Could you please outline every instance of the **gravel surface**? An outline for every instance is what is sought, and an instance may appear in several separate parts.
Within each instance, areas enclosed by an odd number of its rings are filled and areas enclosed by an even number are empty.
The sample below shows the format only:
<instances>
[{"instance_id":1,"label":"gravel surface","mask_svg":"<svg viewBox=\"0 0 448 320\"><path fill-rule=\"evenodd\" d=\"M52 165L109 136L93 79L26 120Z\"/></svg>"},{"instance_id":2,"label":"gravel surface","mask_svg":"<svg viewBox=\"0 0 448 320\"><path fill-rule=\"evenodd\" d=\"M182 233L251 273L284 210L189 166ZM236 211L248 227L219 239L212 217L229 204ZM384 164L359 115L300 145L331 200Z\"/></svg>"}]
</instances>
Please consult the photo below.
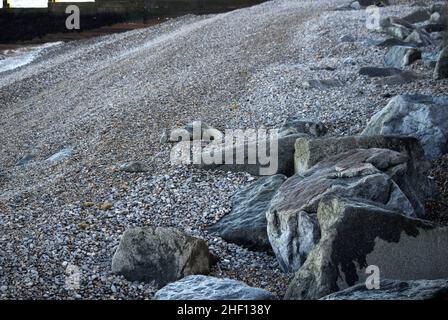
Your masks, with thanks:
<instances>
[{"instance_id":1,"label":"gravel surface","mask_svg":"<svg viewBox=\"0 0 448 320\"><path fill-rule=\"evenodd\" d=\"M406 68L423 74L425 79L398 86L382 86L357 73L361 66L382 66L385 50L367 44L369 39L385 39L382 35L373 33L365 28L365 11L330 11L346 1L320 0L307 1L279 0L219 15L186 16L144 29L92 39L71 42L44 49L33 63L0 75L0 298L87 299L150 299L156 289L149 284L132 283L110 273L111 258L123 232L127 227L148 225L173 226L207 240L212 251L220 260L213 270L213 275L231 277L268 290L282 297L291 276L280 273L274 256L248 251L207 232L206 228L230 210L230 196L255 178L247 174L202 171L184 166L173 167L169 163L170 146L158 143L163 130L199 119L219 129L273 127L281 123L287 116L300 115L326 122L332 134L358 134L372 115L386 104L390 95L409 93L440 95L448 93L448 81L431 81L431 71L419 63ZM314 79L339 79L344 86L323 91L306 87L302 82ZM138 159L147 163L149 171L142 173L128 173L118 170L119 164ZM416 8L398 5L382 9L381 14L405 16ZM67 271L80 268L80 288L66 287ZM342 42L341 37L351 34L354 42ZM54 154L63 155L54 161L47 160Z\"/></svg>"}]
</instances>

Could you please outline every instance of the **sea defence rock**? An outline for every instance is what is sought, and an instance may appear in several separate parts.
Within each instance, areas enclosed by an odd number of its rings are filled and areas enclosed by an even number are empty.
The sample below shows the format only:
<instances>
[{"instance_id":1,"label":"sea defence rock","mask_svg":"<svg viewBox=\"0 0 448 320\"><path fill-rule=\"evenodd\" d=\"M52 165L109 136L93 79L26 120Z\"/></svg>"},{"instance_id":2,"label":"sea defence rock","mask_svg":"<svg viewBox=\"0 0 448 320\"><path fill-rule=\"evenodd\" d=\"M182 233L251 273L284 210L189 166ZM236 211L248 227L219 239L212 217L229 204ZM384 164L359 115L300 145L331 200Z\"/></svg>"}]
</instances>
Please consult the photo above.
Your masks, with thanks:
<instances>
[{"instance_id":1,"label":"sea defence rock","mask_svg":"<svg viewBox=\"0 0 448 320\"><path fill-rule=\"evenodd\" d=\"M330 195L361 198L377 202L389 208L409 216L416 216L416 211L411 202L390 176L403 175L406 169L407 155L387 149L353 149L322 161L300 175L296 174L287 180L277 191L266 214L268 223L267 232L274 252L282 270L286 272L293 272L298 270L320 238L320 227L316 217L320 200Z\"/></svg>"},{"instance_id":2,"label":"sea defence rock","mask_svg":"<svg viewBox=\"0 0 448 320\"><path fill-rule=\"evenodd\" d=\"M431 16L431 11L427 8L419 8L419 9L404 17L403 20L407 22L412 24L414 23L418 23L428 21Z\"/></svg>"},{"instance_id":3,"label":"sea defence rock","mask_svg":"<svg viewBox=\"0 0 448 320\"><path fill-rule=\"evenodd\" d=\"M400 188L412 204L416 214L419 218L425 216L424 202L430 198L434 192L434 186L432 181L428 177L428 172L431 164L426 159L425 154L417 138L400 136L385 136L381 135L367 136L360 136L350 136L319 138L301 138L296 141L295 152L295 172L301 175L319 162L329 157L357 148L367 149L372 148L380 148L393 150L405 154L407 158L405 169L398 174L392 172L385 171L394 181Z\"/></svg>"},{"instance_id":4,"label":"sea defence rock","mask_svg":"<svg viewBox=\"0 0 448 320\"><path fill-rule=\"evenodd\" d=\"M260 251L272 251L267 234L267 229L266 212L273 196L277 190L286 179L285 175L275 175L273 176L263 177L250 185L237 192L232 198L232 211L226 215L216 224L210 227L208 231L217 232L226 241L238 244L253 250Z\"/></svg>"},{"instance_id":5,"label":"sea defence rock","mask_svg":"<svg viewBox=\"0 0 448 320\"><path fill-rule=\"evenodd\" d=\"M379 268L381 278L407 280L426 279L430 280L448 278L448 270L446 266L448 262L448 228L437 227L429 222L404 216L387 208L380 204L358 199L345 199L337 197L329 197L320 202L317 216L322 230L322 238L309 255L304 265L296 274L287 291L285 299L318 299L330 294L358 284L365 283L367 277L366 270L367 266L375 266Z\"/></svg>"},{"instance_id":6,"label":"sea defence rock","mask_svg":"<svg viewBox=\"0 0 448 320\"><path fill-rule=\"evenodd\" d=\"M426 300L441 299L446 300L448 297L448 280L444 279L436 280L416 280L406 281L385 279L380 281L380 289L368 290L365 284L360 284L329 295L322 298L319 300Z\"/></svg>"},{"instance_id":7,"label":"sea defence rock","mask_svg":"<svg viewBox=\"0 0 448 320\"><path fill-rule=\"evenodd\" d=\"M387 106L373 116L363 132L362 135L403 135L412 136L418 138L421 143L426 155L430 159L435 159L448 152L448 97L435 97L419 95L400 95L391 99Z\"/></svg>"},{"instance_id":8,"label":"sea defence rock","mask_svg":"<svg viewBox=\"0 0 448 320\"><path fill-rule=\"evenodd\" d=\"M381 19L377 31L384 33L399 39L404 40L414 31L415 27L410 23L402 19L395 17L386 17L388 18Z\"/></svg>"},{"instance_id":9,"label":"sea defence rock","mask_svg":"<svg viewBox=\"0 0 448 320\"><path fill-rule=\"evenodd\" d=\"M162 286L182 278L189 275L200 274L208 274L211 262L209 251L205 241L186 235L174 228L148 227L144 228L135 228L126 230L121 239L119 246L112 259L112 273L123 275L129 281L135 281L154 282L157 286Z\"/></svg>"},{"instance_id":10,"label":"sea defence rock","mask_svg":"<svg viewBox=\"0 0 448 320\"><path fill-rule=\"evenodd\" d=\"M447 45L440 53L438 57L436 65L434 71L433 78L437 80L448 78L448 47Z\"/></svg>"},{"instance_id":11,"label":"sea defence rock","mask_svg":"<svg viewBox=\"0 0 448 320\"><path fill-rule=\"evenodd\" d=\"M413 63L415 61L421 58L421 52L413 47L403 46L395 46L390 48L386 54L385 59L385 64L390 67L402 68Z\"/></svg>"},{"instance_id":12,"label":"sea defence rock","mask_svg":"<svg viewBox=\"0 0 448 320\"><path fill-rule=\"evenodd\" d=\"M154 300L275 300L275 297L267 291L257 288L251 287L242 282L225 278L222 279L208 276L198 275L193 275L168 285L160 289L154 296Z\"/></svg>"},{"instance_id":13,"label":"sea defence rock","mask_svg":"<svg viewBox=\"0 0 448 320\"><path fill-rule=\"evenodd\" d=\"M206 149L199 153L193 154L194 166L204 169L239 172L247 172L253 175L268 175L283 174L290 177L294 172L294 147L296 139L309 136L304 133L300 133L283 136L277 135L278 139L275 138L261 139L254 141L248 141L244 143L221 147ZM262 154L262 158L258 157Z\"/></svg>"}]
</instances>

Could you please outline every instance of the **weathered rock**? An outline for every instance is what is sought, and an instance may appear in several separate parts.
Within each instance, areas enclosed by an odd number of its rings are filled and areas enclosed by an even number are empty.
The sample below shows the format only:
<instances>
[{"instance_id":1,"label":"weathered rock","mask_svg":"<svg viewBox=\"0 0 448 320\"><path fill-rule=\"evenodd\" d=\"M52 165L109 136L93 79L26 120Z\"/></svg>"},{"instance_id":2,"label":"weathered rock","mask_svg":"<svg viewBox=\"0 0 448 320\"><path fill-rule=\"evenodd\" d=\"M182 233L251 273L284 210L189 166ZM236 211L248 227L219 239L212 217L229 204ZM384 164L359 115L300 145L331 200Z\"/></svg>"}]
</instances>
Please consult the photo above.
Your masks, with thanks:
<instances>
[{"instance_id":1,"label":"weathered rock","mask_svg":"<svg viewBox=\"0 0 448 320\"><path fill-rule=\"evenodd\" d=\"M421 58L421 52L413 47L403 46L395 46L390 48L386 54L385 59L385 64L390 67L402 68L403 67L411 64L415 61Z\"/></svg>"},{"instance_id":2,"label":"weathered rock","mask_svg":"<svg viewBox=\"0 0 448 320\"><path fill-rule=\"evenodd\" d=\"M359 69L359 74L361 75L365 75L371 77L388 77L401 74L402 72L403 71L397 68L393 68L373 67L363 67Z\"/></svg>"},{"instance_id":3,"label":"weathered rock","mask_svg":"<svg viewBox=\"0 0 448 320\"><path fill-rule=\"evenodd\" d=\"M403 46L418 47L418 45L417 44L412 42L413 41L406 41L395 38L387 38L389 39L378 41L372 41L372 44L377 46L380 47L384 47Z\"/></svg>"},{"instance_id":4,"label":"weathered rock","mask_svg":"<svg viewBox=\"0 0 448 320\"><path fill-rule=\"evenodd\" d=\"M417 138L398 136L377 136L351 136L320 138L301 138L296 141L295 164L295 169L298 174L302 174L315 165L327 158L347 151L352 149L361 148L365 149L374 148L380 148L393 150L405 154L407 157L406 169L400 174L396 174L391 171L387 172L395 181L411 203L417 216L422 217L425 215L424 202L431 197L434 192L433 181L427 177L430 164L426 159L424 152Z\"/></svg>"},{"instance_id":5,"label":"weathered rock","mask_svg":"<svg viewBox=\"0 0 448 320\"><path fill-rule=\"evenodd\" d=\"M194 159L195 166L204 169L239 172L247 172L253 175L266 175L283 174L290 177L294 172L294 147L295 141L299 138L309 136L306 134L300 133L280 137L280 135L277 140L277 154L275 154L275 149L271 139L267 140L250 141L242 144L220 148L204 150L200 153L194 154ZM258 156L258 154L269 155L266 160L267 164L263 163ZM204 158L209 159L219 159L216 161L205 161ZM226 160L226 155L232 155L231 158ZM237 159L237 155L241 156L240 160ZM249 153L249 150L256 151Z\"/></svg>"},{"instance_id":6,"label":"weathered rock","mask_svg":"<svg viewBox=\"0 0 448 320\"><path fill-rule=\"evenodd\" d=\"M435 68L436 64L437 64L437 60L440 53L438 50L434 50L434 51L422 53L422 60L424 65L429 68Z\"/></svg>"},{"instance_id":7,"label":"weathered rock","mask_svg":"<svg viewBox=\"0 0 448 320\"><path fill-rule=\"evenodd\" d=\"M448 46L447 46L440 52L436 65L434 72L433 78L438 80L448 78Z\"/></svg>"},{"instance_id":8,"label":"weathered rock","mask_svg":"<svg viewBox=\"0 0 448 320\"><path fill-rule=\"evenodd\" d=\"M421 8L423 9L419 9L404 17L403 20L407 22L412 24L415 23L425 22L426 20L430 19L431 15L431 14L430 10L425 8L426 9Z\"/></svg>"},{"instance_id":9,"label":"weathered rock","mask_svg":"<svg viewBox=\"0 0 448 320\"><path fill-rule=\"evenodd\" d=\"M266 212L273 196L277 190L286 179L285 175L273 175L275 176L263 177L235 194L232 198L232 211L226 215L216 224L208 229L213 232L218 232L221 237L226 241L238 244L253 250L262 251L272 251L267 234L267 229Z\"/></svg>"},{"instance_id":10,"label":"weathered rock","mask_svg":"<svg viewBox=\"0 0 448 320\"><path fill-rule=\"evenodd\" d=\"M414 30L416 28L412 24L402 19L395 17L389 17L380 20L379 27L377 31L384 33L402 40L406 39Z\"/></svg>"},{"instance_id":11,"label":"weathered rock","mask_svg":"<svg viewBox=\"0 0 448 320\"><path fill-rule=\"evenodd\" d=\"M166 132L162 134L160 141L161 143L174 142L186 141L193 140L215 140L222 141L224 134L220 131L208 125L201 121L194 121L187 124L182 128L176 128Z\"/></svg>"},{"instance_id":12,"label":"weathered rock","mask_svg":"<svg viewBox=\"0 0 448 320\"><path fill-rule=\"evenodd\" d=\"M275 297L267 291L257 288L251 287L242 282L224 278L222 279L208 276L196 275L192 275L173 283L169 284L158 291L153 298L156 300L275 300Z\"/></svg>"},{"instance_id":13,"label":"weathered rock","mask_svg":"<svg viewBox=\"0 0 448 320\"><path fill-rule=\"evenodd\" d=\"M360 284L329 295L322 298L319 300L425 300L442 299L446 300L448 297L448 280L444 279L434 280L414 280L406 281L385 279L380 281L380 289L368 290L365 284Z\"/></svg>"},{"instance_id":14,"label":"weathered rock","mask_svg":"<svg viewBox=\"0 0 448 320\"><path fill-rule=\"evenodd\" d=\"M435 159L448 152L448 97L436 97L417 95L405 95L392 98L386 107L374 115L366 127L362 134L365 135L388 135L392 134L413 136L419 139L425 151L426 156L430 159Z\"/></svg>"},{"instance_id":15,"label":"weathered rock","mask_svg":"<svg viewBox=\"0 0 448 320\"><path fill-rule=\"evenodd\" d=\"M427 46L432 44L431 38L430 35L423 30L415 30L403 41L410 44L411 44L412 47L414 43L418 46Z\"/></svg>"},{"instance_id":16,"label":"weathered rock","mask_svg":"<svg viewBox=\"0 0 448 320\"><path fill-rule=\"evenodd\" d=\"M360 10L362 8L360 3L359 1L355 1L350 4L350 8L354 10Z\"/></svg>"},{"instance_id":17,"label":"weathered rock","mask_svg":"<svg viewBox=\"0 0 448 320\"><path fill-rule=\"evenodd\" d=\"M386 77L375 80L375 83L382 86L387 85L400 85L412 82L424 78L424 75L419 74L412 71L404 71L399 74L394 76Z\"/></svg>"},{"instance_id":18,"label":"weathered rock","mask_svg":"<svg viewBox=\"0 0 448 320\"><path fill-rule=\"evenodd\" d=\"M27 165L30 161L34 160L37 157L33 154L25 154L17 163L16 165L19 166L23 166Z\"/></svg>"},{"instance_id":19,"label":"weathered rock","mask_svg":"<svg viewBox=\"0 0 448 320\"><path fill-rule=\"evenodd\" d=\"M304 265L296 274L287 291L285 299L318 299L327 295L364 282L367 278L366 267L373 265L379 268L381 277L385 279L413 280L420 279L440 279L448 277L448 270L446 266L448 262L448 228L438 228L429 222L404 216L388 209L382 205L364 201L344 199L337 197L330 197L320 202L318 213L318 220L321 226L322 238L309 255Z\"/></svg>"},{"instance_id":20,"label":"weathered rock","mask_svg":"<svg viewBox=\"0 0 448 320\"><path fill-rule=\"evenodd\" d=\"M145 228L135 228L126 230L121 239L119 246L112 259L112 273L123 275L129 281L136 281L153 282L159 286L175 281L189 275L198 274L208 274L210 266L210 255L207 245L204 240L198 239L184 234L173 228L160 228L147 227Z\"/></svg>"},{"instance_id":21,"label":"weathered rock","mask_svg":"<svg viewBox=\"0 0 448 320\"><path fill-rule=\"evenodd\" d=\"M316 137L324 136L327 132L327 129L324 123L307 119L291 117L285 120L282 126L279 130L279 136L282 137L289 135L295 134L299 134L304 133Z\"/></svg>"},{"instance_id":22,"label":"weathered rock","mask_svg":"<svg viewBox=\"0 0 448 320\"><path fill-rule=\"evenodd\" d=\"M49 162L54 162L63 161L69 159L73 154L73 148L71 147L67 147L57 152L45 160Z\"/></svg>"},{"instance_id":23,"label":"weathered rock","mask_svg":"<svg viewBox=\"0 0 448 320\"><path fill-rule=\"evenodd\" d=\"M149 170L149 168L147 164L141 161L129 161L131 162L124 163L118 166L118 167L121 171L133 173L141 172L145 172Z\"/></svg>"},{"instance_id":24,"label":"weathered rock","mask_svg":"<svg viewBox=\"0 0 448 320\"><path fill-rule=\"evenodd\" d=\"M307 88L312 88L322 90L327 90L343 86L344 84L343 82L337 79L314 79L310 80L306 80L301 83L302 87Z\"/></svg>"},{"instance_id":25,"label":"weathered rock","mask_svg":"<svg viewBox=\"0 0 448 320\"><path fill-rule=\"evenodd\" d=\"M382 203L388 207L410 216L416 215L413 205L391 177L397 175L401 176L405 174L408 159L405 154L385 149L355 149L336 155L320 162L315 166L299 175L297 174L287 180L278 190L271 202L271 206L267 212L268 234L272 247L282 269L289 272L298 270L305 260L308 254L320 237L319 226L315 217L320 200L329 195L336 195L350 197L357 197Z\"/></svg>"}]
</instances>

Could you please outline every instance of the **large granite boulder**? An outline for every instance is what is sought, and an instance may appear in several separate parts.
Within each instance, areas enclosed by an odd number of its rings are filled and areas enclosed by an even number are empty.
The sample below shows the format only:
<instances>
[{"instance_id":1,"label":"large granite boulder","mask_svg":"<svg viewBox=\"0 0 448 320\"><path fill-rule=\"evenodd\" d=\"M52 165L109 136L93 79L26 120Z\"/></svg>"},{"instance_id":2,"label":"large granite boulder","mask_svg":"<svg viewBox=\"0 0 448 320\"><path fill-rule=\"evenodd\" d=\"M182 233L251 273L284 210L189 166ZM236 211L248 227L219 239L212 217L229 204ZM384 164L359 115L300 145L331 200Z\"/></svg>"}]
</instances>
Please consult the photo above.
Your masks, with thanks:
<instances>
[{"instance_id":1,"label":"large granite boulder","mask_svg":"<svg viewBox=\"0 0 448 320\"><path fill-rule=\"evenodd\" d=\"M414 280L406 281L385 279L380 281L380 289L368 290L365 284L359 284L354 286L321 298L320 300L426 300L441 299L446 300L448 297L448 279L430 280Z\"/></svg>"},{"instance_id":2,"label":"large granite boulder","mask_svg":"<svg viewBox=\"0 0 448 320\"><path fill-rule=\"evenodd\" d=\"M437 227L429 222L405 216L380 204L358 199L345 199L338 197L329 197L320 202L317 216L321 227L322 238L310 253L305 263L295 276L289 287L285 299L316 299L358 284L365 283L370 274L366 273L367 266L378 266L382 279L392 279L409 280L426 279L430 280L448 278L448 249L448 227Z\"/></svg>"},{"instance_id":3,"label":"large granite boulder","mask_svg":"<svg viewBox=\"0 0 448 320\"><path fill-rule=\"evenodd\" d=\"M208 274L211 262L209 251L207 245L203 240L186 235L174 228L149 227L128 229L124 232L119 245L112 259L112 273L123 275L129 281L135 281L154 282L157 286L162 286L182 278L189 275L198 274Z\"/></svg>"},{"instance_id":4,"label":"large granite boulder","mask_svg":"<svg viewBox=\"0 0 448 320\"><path fill-rule=\"evenodd\" d=\"M448 152L448 97L435 97L419 95L400 95L391 99L387 106L373 116L363 132L362 135L391 135L391 134L412 136L418 138L424 148L426 156L430 159L435 159Z\"/></svg>"},{"instance_id":5,"label":"large granite boulder","mask_svg":"<svg viewBox=\"0 0 448 320\"><path fill-rule=\"evenodd\" d=\"M412 47L404 46L394 46L388 50L385 56L385 64L389 67L402 68L413 63L415 61L421 58L421 53L419 50Z\"/></svg>"},{"instance_id":6,"label":"large granite boulder","mask_svg":"<svg viewBox=\"0 0 448 320\"><path fill-rule=\"evenodd\" d=\"M283 174L290 177L294 172L294 146L297 139L303 137L307 137L310 135L303 133L297 134L290 134L272 139L260 139L256 141L247 141L244 143L221 147L217 147L203 150L199 153L193 154L194 165L202 169L241 172L247 172L254 176L263 175L268 175ZM267 157L264 160L259 157L260 154ZM204 161L204 159L214 159L210 160Z\"/></svg>"},{"instance_id":7,"label":"large granite boulder","mask_svg":"<svg viewBox=\"0 0 448 320\"><path fill-rule=\"evenodd\" d=\"M352 149L361 148L365 149L372 148L380 148L393 150L405 154L407 157L406 169L400 174L396 174L389 171L386 172L400 188L412 204L417 216L422 217L425 215L424 202L430 198L434 192L434 188L433 181L428 178L428 172L431 164L426 160L424 152L418 140L412 137L394 136L378 136L351 136L320 138L301 138L296 141L295 164L295 169L296 173L301 174L324 159L347 151Z\"/></svg>"},{"instance_id":8,"label":"large granite boulder","mask_svg":"<svg viewBox=\"0 0 448 320\"><path fill-rule=\"evenodd\" d=\"M286 179L285 175L275 175L273 176L263 177L250 185L237 192L232 198L232 211L226 215L216 224L208 229L213 232L217 232L223 239L229 242L235 243L253 250L260 251L272 251L267 234L267 229L266 212L273 196L277 190Z\"/></svg>"},{"instance_id":9,"label":"large granite boulder","mask_svg":"<svg viewBox=\"0 0 448 320\"><path fill-rule=\"evenodd\" d=\"M207 276L197 275L193 275L168 285L162 288L155 294L154 299L157 300L275 300L275 297L267 291L257 288L251 287L242 282L225 278L224 279Z\"/></svg>"},{"instance_id":10,"label":"large granite boulder","mask_svg":"<svg viewBox=\"0 0 448 320\"><path fill-rule=\"evenodd\" d=\"M271 202L267 215L268 226L267 231L274 252L282 270L286 272L297 271L306 259L308 254L320 238L320 227L316 217L319 202L326 196L335 195L360 198L378 202L392 209L403 213L409 216L416 216L416 209L408 198L391 177L404 175L407 168L408 158L405 154L386 149L353 149L324 160L300 175L296 174L287 180L278 190Z\"/></svg>"},{"instance_id":11,"label":"large granite boulder","mask_svg":"<svg viewBox=\"0 0 448 320\"><path fill-rule=\"evenodd\" d=\"M438 57L436 65L434 71L433 77L437 80L448 78L448 47L447 45L440 53Z\"/></svg>"}]
</instances>

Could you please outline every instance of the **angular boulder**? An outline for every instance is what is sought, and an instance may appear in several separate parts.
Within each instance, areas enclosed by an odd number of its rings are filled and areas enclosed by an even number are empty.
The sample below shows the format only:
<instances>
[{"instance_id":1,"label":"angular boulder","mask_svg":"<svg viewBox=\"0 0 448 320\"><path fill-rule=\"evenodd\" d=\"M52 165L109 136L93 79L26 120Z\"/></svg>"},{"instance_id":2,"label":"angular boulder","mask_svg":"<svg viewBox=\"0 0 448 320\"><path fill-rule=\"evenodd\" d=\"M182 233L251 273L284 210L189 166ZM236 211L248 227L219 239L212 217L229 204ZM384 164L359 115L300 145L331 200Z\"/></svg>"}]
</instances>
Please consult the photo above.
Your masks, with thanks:
<instances>
[{"instance_id":1,"label":"angular boulder","mask_svg":"<svg viewBox=\"0 0 448 320\"><path fill-rule=\"evenodd\" d=\"M430 164L426 159L425 154L417 138L400 136L390 136L376 135L374 136L351 136L320 138L301 138L296 141L295 162L295 172L301 174L326 158L357 148L367 149L372 148L380 148L393 150L405 154L407 158L405 170L398 174L388 171L384 171L389 175L405 194L408 199L412 204L416 214L419 218L425 216L424 202L433 196L434 190L433 181L428 178Z\"/></svg>"},{"instance_id":2,"label":"angular boulder","mask_svg":"<svg viewBox=\"0 0 448 320\"><path fill-rule=\"evenodd\" d=\"M275 175L273 176L263 177L250 185L237 192L232 198L232 211L226 215L216 224L210 227L209 231L218 233L222 238L228 242L235 243L256 251L272 251L267 234L267 229L266 212L269 206L271 200L277 190L286 179L285 175Z\"/></svg>"},{"instance_id":3,"label":"angular boulder","mask_svg":"<svg viewBox=\"0 0 448 320\"><path fill-rule=\"evenodd\" d=\"M354 149L329 158L320 162L315 166L299 175L297 174L287 180L277 191L266 214L268 223L267 231L271 245L282 270L286 272L296 272L306 259L309 253L320 238L320 226L316 218L319 202L326 196L335 195L365 199L378 202L392 209L410 216L416 216L416 211L408 198L389 175L403 175L406 170L408 160L406 155L392 150L372 148L374 149Z\"/></svg>"},{"instance_id":4,"label":"angular boulder","mask_svg":"<svg viewBox=\"0 0 448 320\"><path fill-rule=\"evenodd\" d=\"M283 174L290 177L294 172L294 144L297 139L303 137L308 137L308 134L301 133L283 136L279 136L276 140L272 139L266 140L250 141L240 144L233 145L204 150L200 153L193 155L195 166L202 169L215 170L238 172L247 172L254 176L267 175ZM263 163L258 156L259 154L268 155L267 163ZM212 163L204 161L204 159L219 159ZM276 155L271 141L276 141Z\"/></svg>"},{"instance_id":5,"label":"angular boulder","mask_svg":"<svg viewBox=\"0 0 448 320\"><path fill-rule=\"evenodd\" d=\"M404 216L379 204L357 199L345 199L337 197L329 197L320 202L318 213L318 220L321 226L322 238L309 255L304 265L296 274L287 291L284 299L317 299L355 285L365 283L369 274L365 273L368 266L377 266L380 272L380 278L387 279L413 280L424 279L430 280L448 278L448 270L446 266L448 262L448 228L437 227L429 222Z\"/></svg>"},{"instance_id":6,"label":"angular boulder","mask_svg":"<svg viewBox=\"0 0 448 320\"><path fill-rule=\"evenodd\" d=\"M412 47L404 46L394 46L388 50L385 56L385 62L386 66L398 68L402 68L413 63L415 61L421 58L421 53L419 50Z\"/></svg>"},{"instance_id":7,"label":"angular boulder","mask_svg":"<svg viewBox=\"0 0 448 320\"><path fill-rule=\"evenodd\" d=\"M437 158L444 154L448 151L448 97L437 97L418 95L400 95L391 99L387 106L373 116L363 132L362 135L403 135L412 136L418 138L424 150L427 157L432 160Z\"/></svg>"},{"instance_id":8,"label":"angular boulder","mask_svg":"<svg viewBox=\"0 0 448 320\"><path fill-rule=\"evenodd\" d=\"M448 78L448 47L447 45L440 53L438 57L436 65L434 71L433 78L437 80L444 79Z\"/></svg>"},{"instance_id":9,"label":"angular boulder","mask_svg":"<svg viewBox=\"0 0 448 320\"><path fill-rule=\"evenodd\" d=\"M431 13L429 9L423 8L422 9L418 9L410 14L404 17L403 20L407 22L412 24L415 23L425 22L427 20L431 17Z\"/></svg>"},{"instance_id":10,"label":"angular boulder","mask_svg":"<svg viewBox=\"0 0 448 320\"><path fill-rule=\"evenodd\" d=\"M414 31L415 27L410 23L402 19L395 17L389 17L380 20L379 26L377 31L384 33L399 39L404 40Z\"/></svg>"},{"instance_id":11,"label":"angular boulder","mask_svg":"<svg viewBox=\"0 0 448 320\"><path fill-rule=\"evenodd\" d=\"M368 290L365 284L360 284L329 295L322 298L319 300L435 300L433 299L442 300L440 299L446 300L448 297L448 279L430 280L414 280L406 281L385 279L380 281L380 289Z\"/></svg>"},{"instance_id":12,"label":"angular boulder","mask_svg":"<svg viewBox=\"0 0 448 320\"><path fill-rule=\"evenodd\" d=\"M153 282L158 286L162 286L166 284L180 279L186 276L196 274L208 274L211 262L209 251L207 245L203 240L186 235L174 228L149 227L128 229L124 232L119 245L112 259L112 272L123 276L130 281L136 281Z\"/></svg>"},{"instance_id":13,"label":"angular boulder","mask_svg":"<svg viewBox=\"0 0 448 320\"><path fill-rule=\"evenodd\" d=\"M157 291L154 297L154 300L275 300L275 296L267 291L257 288L251 287L242 282L225 278L218 278L200 275L192 275L173 283L169 284Z\"/></svg>"}]
</instances>

